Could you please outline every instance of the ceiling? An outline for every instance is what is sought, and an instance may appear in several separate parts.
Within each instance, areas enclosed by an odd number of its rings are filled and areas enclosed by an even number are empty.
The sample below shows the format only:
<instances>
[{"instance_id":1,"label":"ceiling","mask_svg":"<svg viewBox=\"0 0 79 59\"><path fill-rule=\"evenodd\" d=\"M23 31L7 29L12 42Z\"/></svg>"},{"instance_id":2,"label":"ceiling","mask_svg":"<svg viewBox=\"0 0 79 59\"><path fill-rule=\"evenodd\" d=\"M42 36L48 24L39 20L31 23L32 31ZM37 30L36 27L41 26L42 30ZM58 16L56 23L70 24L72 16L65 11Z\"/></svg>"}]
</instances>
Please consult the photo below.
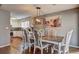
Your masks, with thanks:
<instances>
[{"instance_id":1,"label":"ceiling","mask_svg":"<svg viewBox=\"0 0 79 59\"><path fill-rule=\"evenodd\" d=\"M57 12L70 9L78 7L78 5L76 4L2 4L0 8L1 9L6 10L11 12L11 17L17 17L15 18L19 19L31 16L36 16L37 12L38 11L34 8L38 6L42 8L41 9L40 14L42 15L51 13L56 12Z\"/></svg>"}]
</instances>

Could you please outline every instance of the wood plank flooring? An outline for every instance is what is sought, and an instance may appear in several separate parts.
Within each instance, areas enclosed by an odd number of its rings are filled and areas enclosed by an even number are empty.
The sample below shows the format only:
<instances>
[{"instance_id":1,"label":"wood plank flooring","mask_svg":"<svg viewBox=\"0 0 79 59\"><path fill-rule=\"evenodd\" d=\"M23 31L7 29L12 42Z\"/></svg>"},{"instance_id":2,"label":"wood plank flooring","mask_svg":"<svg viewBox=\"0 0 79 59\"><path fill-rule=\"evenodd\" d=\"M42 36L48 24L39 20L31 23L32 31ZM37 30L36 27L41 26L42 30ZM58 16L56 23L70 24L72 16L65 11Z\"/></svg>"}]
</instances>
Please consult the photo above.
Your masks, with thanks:
<instances>
[{"instance_id":1,"label":"wood plank flooring","mask_svg":"<svg viewBox=\"0 0 79 59\"><path fill-rule=\"evenodd\" d=\"M10 46L5 46L7 47L0 48L0 54L9 54L10 52Z\"/></svg>"},{"instance_id":2,"label":"wood plank flooring","mask_svg":"<svg viewBox=\"0 0 79 59\"><path fill-rule=\"evenodd\" d=\"M12 42L10 46L5 46L7 47L0 48L0 54L10 54L12 46L11 45L15 46L16 48L17 41L19 40L15 40L13 43ZM76 53L74 54L79 53L79 48L76 48L70 47L70 53L74 53L72 54ZM32 45L31 50L32 51L28 52L29 49L27 49L22 53L25 54L33 54L34 45L33 47ZM51 54L51 46L49 46L48 53L46 49L45 48L43 53L46 54ZM38 49L36 49L36 54L40 54L42 52ZM14 52L13 49L12 52ZM53 52L56 53L56 51ZM15 45L15 43L16 43L16 44ZM17 49L15 49L15 50L16 50ZM16 54L16 53L15 52L15 54Z\"/></svg>"},{"instance_id":3,"label":"wood plank flooring","mask_svg":"<svg viewBox=\"0 0 79 59\"><path fill-rule=\"evenodd\" d=\"M0 48L0 54L10 54L10 46L5 46L7 47ZM76 54L79 54L79 48L72 48L71 46L70 51L70 53L74 54L78 53ZM34 47L32 45L31 50L29 53L27 48L27 50L24 50L26 51L22 53L25 54L33 54L33 49ZM45 49L44 50L44 54L51 54L51 51L49 46L49 51L47 53ZM40 54L41 51L38 49L36 49L36 54Z\"/></svg>"}]
</instances>

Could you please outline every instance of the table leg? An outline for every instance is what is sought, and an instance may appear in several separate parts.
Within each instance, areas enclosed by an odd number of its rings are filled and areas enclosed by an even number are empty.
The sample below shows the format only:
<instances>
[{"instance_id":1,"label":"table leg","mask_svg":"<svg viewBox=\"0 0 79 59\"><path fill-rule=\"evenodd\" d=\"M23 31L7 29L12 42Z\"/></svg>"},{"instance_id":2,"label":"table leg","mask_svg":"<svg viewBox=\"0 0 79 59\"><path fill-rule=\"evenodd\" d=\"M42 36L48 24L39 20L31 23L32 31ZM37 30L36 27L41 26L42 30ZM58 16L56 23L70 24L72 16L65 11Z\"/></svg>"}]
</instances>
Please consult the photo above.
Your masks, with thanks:
<instances>
[{"instance_id":1,"label":"table leg","mask_svg":"<svg viewBox=\"0 0 79 59\"><path fill-rule=\"evenodd\" d=\"M61 43L58 43L58 54L61 54Z\"/></svg>"}]
</instances>

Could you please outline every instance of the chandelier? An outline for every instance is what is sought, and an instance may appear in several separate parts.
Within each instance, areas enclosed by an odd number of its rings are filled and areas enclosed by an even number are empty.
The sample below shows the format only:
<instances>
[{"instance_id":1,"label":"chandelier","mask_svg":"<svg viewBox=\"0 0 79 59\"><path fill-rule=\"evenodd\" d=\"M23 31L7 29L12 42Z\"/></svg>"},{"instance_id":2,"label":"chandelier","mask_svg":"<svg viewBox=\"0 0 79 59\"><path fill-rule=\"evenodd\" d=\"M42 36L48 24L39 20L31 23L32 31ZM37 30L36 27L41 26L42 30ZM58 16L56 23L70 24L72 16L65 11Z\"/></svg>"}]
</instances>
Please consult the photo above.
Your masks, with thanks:
<instances>
[{"instance_id":1,"label":"chandelier","mask_svg":"<svg viewBox=\"0 0 79 59\"><path fill-rule=\"evenodd\" d=\"M40 10L41 8L40 7L36 7L37 12L37 16L35 17L34 18L35 24L39 25L37 24L42 25L43 25L45 20L45 18L44 17L40 15Z\"/></svg>"},{"instance_id":2,"label":"chandelier","mask_svg":"<svg viewBox=\"0 0 79 59\"><path fill-rule=\"evenodd\" d=\"M40 7L36 7L37 11L36 21L39 22L40 22L40 10L41 8Z\"/></svg>"}]
</instances>

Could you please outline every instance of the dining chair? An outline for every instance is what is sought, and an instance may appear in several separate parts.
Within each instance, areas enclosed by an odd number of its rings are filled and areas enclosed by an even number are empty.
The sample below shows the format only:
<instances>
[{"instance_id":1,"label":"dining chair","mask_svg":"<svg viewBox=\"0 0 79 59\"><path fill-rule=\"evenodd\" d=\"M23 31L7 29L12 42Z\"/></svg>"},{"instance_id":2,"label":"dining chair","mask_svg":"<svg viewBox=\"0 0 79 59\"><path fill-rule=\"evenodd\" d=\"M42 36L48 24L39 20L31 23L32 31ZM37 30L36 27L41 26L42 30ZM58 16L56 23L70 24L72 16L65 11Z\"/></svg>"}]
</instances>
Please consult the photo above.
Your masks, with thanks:
<instances>
[{"instance_id":1,"label":"dining chair","mask_svg":"<svg viewBox=\"0 0 79 59\"><path fill-rule=\"evenodd\" d=\"M48 50L48 46L50 45L47 43L46 42L42 42L43 37L42 36L44 35L42 33L41 31L38 31L38 35L39 35L38 41L40 43L34 45L34 54L35 54L35 51L37 47L39 49L41 50L41 54L43 54L43 50L44 48L47 48L47 50ZM48 52L48 51L47 52Z\"/></svg>"},{"instance_id":2,"label":"dining chair","mask_svg":"<svg viewBox=\"0 0 79 59\"><path fill-rule=\"evenodd\" d=\"M22 53L25 53L25 50L29 48L29 53L30 51L30 49L33 44L32 42L31 44L31 40L32 38L31 37L32 31L30 31L27 29L23 29L21 30L12 32L14 33L14 36L18 36L22 37L23 40L22 40L19 48L17 48L21 50L18 52Z\"/></svg>"},{"instance_id":3,"label":"dining chair","mask_svg":"<svg viewBox=\"0 0 79 59\"><path fill-rule=\"evenodd\" d=\"M19 47L17 47L17 52L21 54L23 52L24 49L23 48L24 47L24 44L23 43L24 43L24 39L26 38L24 36L26 35L24 34L24 29L23 28L14 28L12 29L13 35L11 38L13 37L21 37L22 38L21 44L19 45ZM16 45L16 46L18 46ZM17 42L16 42L17 43Z\"/></svg>"},{"instance_id":4,"label":"dining chair","mask_svg":"<svg viewBox=\"0 0 79 59\"><path fill-rule=\"evenodd\" d=\"M68 32L64 41L64 45L63 43L64 47L64 52L62 53L69 53L69 47L70 41L73 31L74 30L72 30Z\"/></svg>"},{"instance_id":5,"label":"dining chair","mask_svg":"<svg viewBox=\"0 0 79 59\"><path fill-rule=\"evenodd\" d=\"M69 53L69 47L70 41L72 34L73 30L70 30L66 35L63 40L61 44L60 50L61 49L60 51L62 55L63 54ZM58 51L56 48L58 47L56 45L52 46L54 47L54 50Z\"/></svg>"},{"instance_id":6,"label":"dining chair","mask_svg":"<svg viewBox=\"0 0 79 59\"><path fill-rule=\"evenodd\" d=\"M29 32L27 29L27 40L26 45L28 45L29 51L30 52L31 51L31 47L36 43L33 31L30 30Z\"/></svg>"}]
</instances>

